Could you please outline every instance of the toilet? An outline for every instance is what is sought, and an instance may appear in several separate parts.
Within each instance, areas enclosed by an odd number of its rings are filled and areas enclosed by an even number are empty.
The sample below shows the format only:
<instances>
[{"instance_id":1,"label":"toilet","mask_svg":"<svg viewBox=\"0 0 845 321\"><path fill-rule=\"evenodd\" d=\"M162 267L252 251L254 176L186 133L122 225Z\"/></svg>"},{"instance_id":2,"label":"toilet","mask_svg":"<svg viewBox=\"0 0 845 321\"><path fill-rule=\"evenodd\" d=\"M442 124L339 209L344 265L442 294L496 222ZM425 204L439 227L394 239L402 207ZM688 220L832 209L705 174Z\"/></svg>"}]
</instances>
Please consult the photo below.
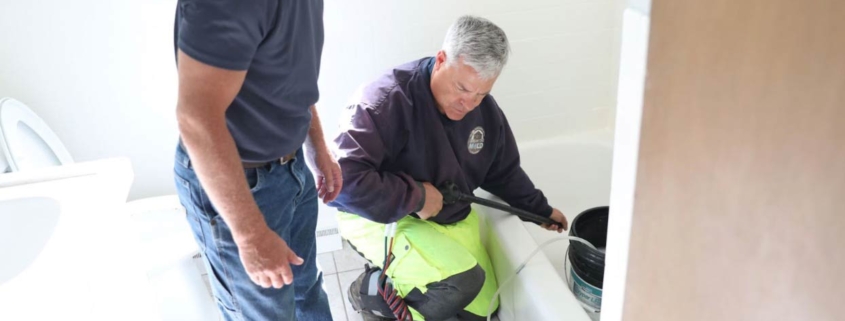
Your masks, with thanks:
<instances>
[{"instance_id":1,"label":"toilet","mask_svg":"<svg viewBox=\"0 0 845 321\"><path fill-rule=\"evenodd\" d=\"M20 101L10 98L0 98L0 173L35 169L70 164L74 162L71 156L57 136L41 118Z\"/></svg>"},{"instance_id":2,"label":"toilet","mask_svg":"<svg viewBox=\"0 0 845 321\"><path fill-rule=\"evenodd\" d=\"M219 313L203 275L206 270L197 256L199 249L194 241L185 216L185 211L175 194L127 202L123 207L129 225L136 238L137 249L133 255L146 272L146 277L158 307L155 320L219 320ZM34 178L19 179L21 174L27 173L37 178L58 171L57 166L67 165L71 167L86 166L83 162L75 165L70 154L58 137L47 124L22 102L9 97L0 99L0 176L4 173L16 173L5 177L14 180L20 180L21 184L32 183ZM1 219L24 222L39 218L38 222L26 225L34 230L20 235L39 236L43 242L31 242L37 246L46 241L60 217L57 210L45 210L34 213L32 209L53 209L57 207L50 198L30 198L4 201L0 196L0 209L7 209ZM24 272L40 250L36 248L21 255L6 270L0 269L0 285ZM28 212L26 217L16 216L14 212ZM126 164L126 170L131 174L131 165ZM44 212L43 217L30 215ZM4 180L0 177L0 187L2 189ZM62 193L58 198L70 197ZM124 203L127 194L122 194ZM126 193L130 185L126 185Z\"/></svg>"}]
</instances>

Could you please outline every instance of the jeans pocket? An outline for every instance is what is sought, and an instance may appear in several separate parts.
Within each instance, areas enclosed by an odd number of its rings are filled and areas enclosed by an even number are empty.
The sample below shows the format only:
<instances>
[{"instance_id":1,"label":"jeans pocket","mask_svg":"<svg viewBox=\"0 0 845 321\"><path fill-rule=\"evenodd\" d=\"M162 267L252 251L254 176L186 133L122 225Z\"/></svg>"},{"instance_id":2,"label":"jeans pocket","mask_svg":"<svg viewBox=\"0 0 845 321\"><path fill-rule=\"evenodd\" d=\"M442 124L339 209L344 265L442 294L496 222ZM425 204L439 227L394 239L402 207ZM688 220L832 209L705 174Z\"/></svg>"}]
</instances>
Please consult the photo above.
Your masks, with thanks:
<instances>
[{"instance_id":1,"label":"jeans pocket","mask_svg":"<svg viewBox=\"0 0 845 321\"><path fill-rule=\"evenodd\" d=\"M194 190L191 185L190 181L184 178L177 172L173 174L181 206L182 205L186 211L185 216L192 228L195 239L201 247L201 249L204 249L204 239L201 227L201 223L198 215L202 215L202 212L199 207L197 200L194 196Z\"/></svg>"},{"instance_id":2,"label":"jeans pocket","mask_svg":"<svg viewBox=\"0 0 845 321\"><path fill-rule=\"evenodd\" d=\"M234 312L239 310L238 304L233 295L234 282L237 282L238 276L233 276L232 273L239 273L237 268L241 263L237 254L237 247L234 242L231 232L221 217L215 217L210 219L209 223L212 234L209 242L214 244L207 244L209 251L213 251L213 260L216 266L209 266L209 276L215 287L215 298L220 306L230 311Z\"/></svg>"},{"instance_id":3,"label":"jeans pocket","mask_svg":"<svg viewBox=\"0 0 845 321\"><path fill-rule=\"evenodd\" d=\"M194 214L194 219L206 221L219 215L210 201L201 184L198 177L189 164L180 162L177 157L177 163L174 167L174 175L180 200L182 204L190 214Z\"/></svg>"},{"instance_id":4,"label":"jeans pocket","mask_svg":"<svg viewBox=\"0 0 845 321\"><path fill-rule=\"evenodd\" d=\"M244 169L245 177L247 181L248 186L251 192L254 193L258 191L263 185L264 177L264 171L260 168L252 168L248 169Z\"/></svg>"}]
</instances>

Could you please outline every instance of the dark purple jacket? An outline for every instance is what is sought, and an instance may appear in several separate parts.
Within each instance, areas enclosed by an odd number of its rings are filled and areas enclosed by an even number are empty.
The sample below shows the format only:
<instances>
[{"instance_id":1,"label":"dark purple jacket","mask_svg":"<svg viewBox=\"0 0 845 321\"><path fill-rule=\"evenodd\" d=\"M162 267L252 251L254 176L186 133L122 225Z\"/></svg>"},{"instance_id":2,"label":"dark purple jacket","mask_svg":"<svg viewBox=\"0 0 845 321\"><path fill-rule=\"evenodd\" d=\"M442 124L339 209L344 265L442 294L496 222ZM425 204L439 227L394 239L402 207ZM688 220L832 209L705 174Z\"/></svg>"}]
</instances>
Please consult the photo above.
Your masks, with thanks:
<instances>
[{"instance_id":1,"label":"dark purple jacket","mask_svg":"<svg viewBox=\"0 0 845 321\"><path fill-rule=\"evenodd\" d=\"M341 132L335 140L337 154L343 174L344 185L338 198L330 204L342 211L359 215L375 222L390 223L421 210L425 198L421 182L429 182L438 187L446 181L453 181L463 193L469 193L480 187L501 198L511 205L540 215L549 216L552 210L542 192L537 189L521 167L517 145L504 114L490 95L486 96L477 108L458 121L450 120L437 109L430 87L430 74L434 58L424 58L397 67L365 87L361 94L347 110L341 124ZM470 211L470 203L459 203L444 206L441 212L430 220L444 225L465 219Z\"/></svg>"}]
</instances>

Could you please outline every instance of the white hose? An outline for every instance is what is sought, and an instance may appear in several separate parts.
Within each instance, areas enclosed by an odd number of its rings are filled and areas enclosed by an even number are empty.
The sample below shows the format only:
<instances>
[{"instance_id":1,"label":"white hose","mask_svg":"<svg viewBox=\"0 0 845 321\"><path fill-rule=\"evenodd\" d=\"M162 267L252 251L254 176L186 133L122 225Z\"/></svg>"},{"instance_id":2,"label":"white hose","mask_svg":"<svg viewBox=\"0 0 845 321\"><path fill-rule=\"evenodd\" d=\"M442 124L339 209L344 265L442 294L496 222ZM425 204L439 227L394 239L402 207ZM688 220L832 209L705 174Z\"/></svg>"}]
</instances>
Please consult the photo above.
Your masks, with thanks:
<instances>
[{"instance_id":1,"label":"white hose","mask_svg":"<svg viewBox=\"0 0 845 321\"><path fill-rule=\"evenodd\" d=\"M511 282L537 253L545 247L555 242L564 240L575 241L582 243L595 250L599 250L597 248L583 238L571 236L565 236L552 239L545 242L539 246L527 257L523 263L518 266L515 273L504 282L502 283L494 294L492 299L488 307L487 321L491 321L494 304L501 290ZM591 310L592 308L586 305L582 301L577 301L586 309Z\"/></svg>"},{"instance_id":2,"label":"white hose","mask_svg":"<svg viewBox=\"0 0 845 321\"><path fill-rule=\"evenodd\" d=\"M397 230L397 223L395 222L391 223L390 223L385 226L385 237L391 238L389 237L394 237Z\"/></svg>"}]
</instances>

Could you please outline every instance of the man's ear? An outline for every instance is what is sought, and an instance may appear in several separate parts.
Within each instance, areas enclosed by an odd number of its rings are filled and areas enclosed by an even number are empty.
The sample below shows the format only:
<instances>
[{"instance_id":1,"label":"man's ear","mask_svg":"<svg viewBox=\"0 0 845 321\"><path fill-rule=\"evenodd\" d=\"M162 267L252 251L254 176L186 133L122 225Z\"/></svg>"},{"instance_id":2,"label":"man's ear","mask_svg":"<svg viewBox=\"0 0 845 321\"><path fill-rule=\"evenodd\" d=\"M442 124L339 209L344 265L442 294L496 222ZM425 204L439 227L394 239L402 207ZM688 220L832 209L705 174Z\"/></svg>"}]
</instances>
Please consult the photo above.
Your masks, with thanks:
<instances>
[{"instance_id":1,"label":"man's ear","mask_svg":"<svg viewBox=\"0 0 845 321\"><path fill-rule=\"evenodd\" d=\"M435 57L435 63L434 70L436 71L445 66L446 60L447 60L447 56L444 50L439 50L441 51L438 51Z\"/></svg>"}]
</instances>

